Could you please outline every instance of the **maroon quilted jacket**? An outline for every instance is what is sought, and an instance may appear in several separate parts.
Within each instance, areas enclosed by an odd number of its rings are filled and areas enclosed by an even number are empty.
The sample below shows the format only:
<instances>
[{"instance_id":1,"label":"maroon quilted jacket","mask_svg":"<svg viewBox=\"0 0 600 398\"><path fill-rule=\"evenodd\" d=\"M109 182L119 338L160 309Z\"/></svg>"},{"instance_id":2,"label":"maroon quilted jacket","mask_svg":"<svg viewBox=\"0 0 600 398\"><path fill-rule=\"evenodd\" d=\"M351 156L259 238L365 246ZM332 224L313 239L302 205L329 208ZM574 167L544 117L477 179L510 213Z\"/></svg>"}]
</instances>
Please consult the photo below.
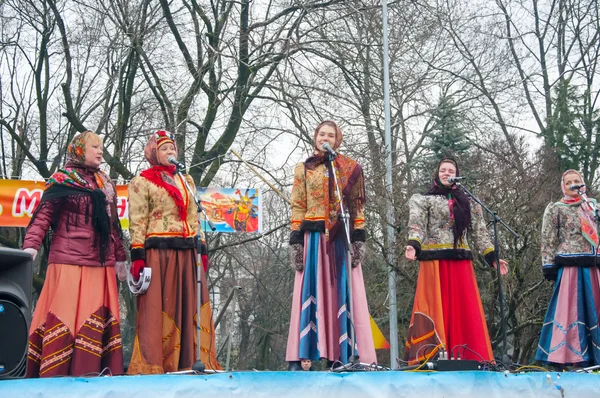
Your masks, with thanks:
<instances>
[{"instance_id":1,"label":"maroon quilted jacket","mask_svg":"<svg viewBox=\"0 0 600 398\"><path fill-rule=\"evenodd\" d=\"M91 199L88 195L80 198L80 206L70 206L62 210L57 223L57 229L52 231L52 235L48 260L49 264L54 263L87 266L102 266L95 231L92 225L91 216ZM47 206L36 213L34 220L29 227L23 243L23 249L28 248L39 250L41 243L52 223L54 210L52 206ZM105 261L104 266L114 266L116 261L126 261L126 256L122 241L117 230L113 227L105 255ZM94 188L98 187L93 174L85 168L77 168L78 173L88 181Z\"/></svg>"}]
</instances>

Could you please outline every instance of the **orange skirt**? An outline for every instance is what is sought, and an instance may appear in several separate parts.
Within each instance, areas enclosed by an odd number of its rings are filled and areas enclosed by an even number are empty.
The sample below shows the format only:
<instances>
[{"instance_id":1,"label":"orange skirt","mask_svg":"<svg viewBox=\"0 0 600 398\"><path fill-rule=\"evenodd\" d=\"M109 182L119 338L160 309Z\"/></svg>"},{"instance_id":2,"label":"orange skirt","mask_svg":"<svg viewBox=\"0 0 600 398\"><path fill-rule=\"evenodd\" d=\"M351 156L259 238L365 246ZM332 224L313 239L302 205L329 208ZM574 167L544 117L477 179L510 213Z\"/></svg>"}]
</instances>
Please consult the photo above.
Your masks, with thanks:
<instances>
[{"instance_id":1,"label":"orange skirt","mask_svg":"<svg viewBox=\"0 0 600 398\"><path fill-rule=\"evenodd\" d=\"M127 372L129 374L157 374L191 369L196 359L197 301L196 293L197 289L196 272L200 270L202 280L201 337L201 359L207 369L222 369L216 358L216 348L213 321L205 275L202 266L196 265L196 251L192 249L146 249L146 266L152 269L151 282L146 293L137 297L137 307L136 332L131 360Z\"/></svg>"},{"instance_id":2,"label":"orange skirt","mask_svg":"<svg viewBox=\"0 0 600 398\"><path fill-rule=\"evenodd\" d=\"M123 374L123 359L117 284L114 267L92 267L62 264L49 264L44 285L37 304L30 329L27 368L27 377L36 377L97 375L106 369L113 375Z\"/></svg>"}]
</instances>

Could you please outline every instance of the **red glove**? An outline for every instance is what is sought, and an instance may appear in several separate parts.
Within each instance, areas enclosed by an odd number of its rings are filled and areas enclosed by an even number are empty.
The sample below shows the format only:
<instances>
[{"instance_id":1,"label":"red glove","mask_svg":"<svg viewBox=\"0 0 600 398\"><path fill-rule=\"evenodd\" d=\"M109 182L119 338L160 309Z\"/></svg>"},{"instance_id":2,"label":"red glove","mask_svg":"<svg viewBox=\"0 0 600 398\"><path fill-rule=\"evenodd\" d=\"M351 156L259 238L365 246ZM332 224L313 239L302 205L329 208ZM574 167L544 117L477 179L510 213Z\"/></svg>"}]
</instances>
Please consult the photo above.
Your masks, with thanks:
<instances>
[{"instance_id":1,"label":"red glove","mask_svg":"<svg viewBox=\"0 0 600 398\"><path fill-rule=\"evenodd\" d=\"M142 271L145 266L145 260L141 259L137 259L132 262L130 270L131 275L137 280L139 278Z\"/></svg>"},{"instance_id":2,"label":"red glove","mask_svg":"<svg viewBox=\"0 0 600 398\"><path fill-rule=\"evenodd\" d=\"M207 254L202 254L201 257L201 259L204 271L206 273L208 269L209 265L209 260Z\"/></svg>"}]
</instances>

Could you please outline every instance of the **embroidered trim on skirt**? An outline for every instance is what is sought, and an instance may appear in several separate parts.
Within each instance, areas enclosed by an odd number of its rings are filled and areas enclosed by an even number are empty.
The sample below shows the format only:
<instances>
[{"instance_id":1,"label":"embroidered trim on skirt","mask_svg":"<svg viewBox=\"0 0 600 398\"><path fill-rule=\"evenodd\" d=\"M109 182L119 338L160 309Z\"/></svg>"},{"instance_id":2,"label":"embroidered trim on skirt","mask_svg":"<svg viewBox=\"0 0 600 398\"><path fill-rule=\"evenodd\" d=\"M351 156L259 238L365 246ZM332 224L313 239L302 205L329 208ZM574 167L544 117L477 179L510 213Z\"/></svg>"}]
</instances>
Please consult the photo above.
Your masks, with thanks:
<instances>
[{"instance_id":1,"label":"embroidered trim on skirt","mask_svg":"<svg viewBox=\"0 0 600 398\"><path fill-rule=\"evenodd\" d=\"M27 368L27 377L78 376L90 375L95 376L107 368L112 375L123 374L123 359L117 284L114 267L91 267L53 263L49 264L45 282L36 307L30 329Z\"/></svg>"}]
</instances>

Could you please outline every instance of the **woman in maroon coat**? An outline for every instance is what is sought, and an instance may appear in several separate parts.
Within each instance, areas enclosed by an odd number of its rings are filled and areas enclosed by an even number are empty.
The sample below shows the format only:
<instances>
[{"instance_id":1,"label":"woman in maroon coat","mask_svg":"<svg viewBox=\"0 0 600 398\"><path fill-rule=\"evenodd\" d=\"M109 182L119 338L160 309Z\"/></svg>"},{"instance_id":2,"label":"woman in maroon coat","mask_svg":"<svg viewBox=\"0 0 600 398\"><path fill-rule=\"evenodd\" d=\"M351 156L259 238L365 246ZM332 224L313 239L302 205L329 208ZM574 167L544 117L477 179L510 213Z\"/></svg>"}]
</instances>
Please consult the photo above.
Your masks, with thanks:
<instances>
[{"instance_id":1,"label":"woman in maroon coat","mask_svg":"<svg viewBox=\"0 0 600 398\"><path fill-rule=\"evenodd\" d=\"M126 260L116 208L116 192L115 185L106 174L99 169L102 159L102 139L90 130L76 136L68 146L67 163L48 180L42 199L31 220L22 248L35 258L48 229L52 230L46 277L34 314L30 330L27 369L27 377L43 377L71 375L96 375L106 368L114 375L123 373L123 361L117 286L115 268L120 267L122 276Z\"/></svg>"}]
</instances>

